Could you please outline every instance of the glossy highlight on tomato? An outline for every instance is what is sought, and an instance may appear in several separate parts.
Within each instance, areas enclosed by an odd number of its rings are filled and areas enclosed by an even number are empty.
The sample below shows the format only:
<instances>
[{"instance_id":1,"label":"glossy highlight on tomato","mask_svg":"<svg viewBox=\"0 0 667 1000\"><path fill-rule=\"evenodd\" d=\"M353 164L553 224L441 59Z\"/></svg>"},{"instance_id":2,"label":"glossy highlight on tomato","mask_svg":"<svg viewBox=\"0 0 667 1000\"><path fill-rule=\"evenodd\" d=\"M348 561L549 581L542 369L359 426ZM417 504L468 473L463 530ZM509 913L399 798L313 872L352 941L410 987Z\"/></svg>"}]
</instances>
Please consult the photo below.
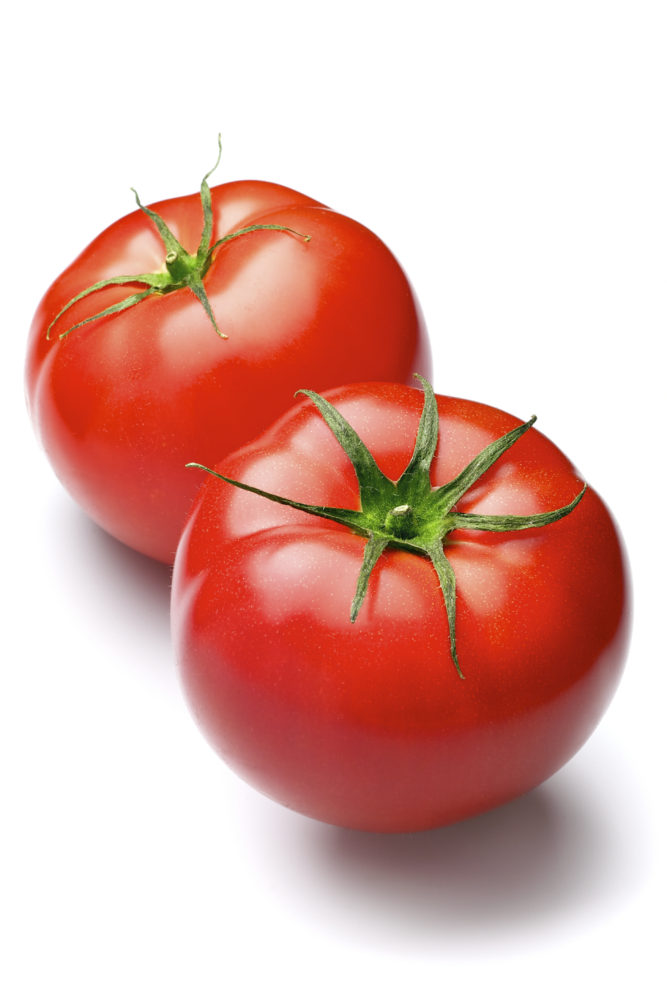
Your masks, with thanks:
<instances>
[{"instance_id":1,"label":"glossy highlight on tomato","mask_svg":"<svg viewBox=\"0 0 667 1000\"><path fill-rule=\"evenodd\" d=\"M442 545L456 579L456 640L462 676L453 667L446 609L434 565L421 555L388 545L379 556L354 623L349 616L367 540L349 527L239 489L213 475L205 482L181 540L175 565L172 594L173 635L186 696L205 735L227 763L251 784L283 805L328 823L370 831L404 832L445 825L500 805L545 781L579 749L597 725L619 682L629 633L629 580L622 543L611 515L592 487L586 488L569 459L532 426L464 494L454 508L459 514L525 516L572 506L567 516L546 526L500 533L453 528ZM305 399L254 442L216 465L216 472L282 497L329 508L359 509L359 485L354 468L310 398ZM410 462L425 397L419 389L394 384L366 382L323 393L353 427L387 478L397 482ZM480 452L521 423L507 413L480 403L438 396L438 443L430 473L432 486L453 481Z\"/></svg>"},{"instance_id":2,"label":"glossy highlight on tomato","mask_svg":"<svg viewBox=\"0 0 667 1000\"><path fill-rule=\"evenodd\" d=\"M166 276L165 244L148 213L157 213L187 252L194 255L202 239L203 194L174 198L127 215L102 232L52 284L39 305L30 332L26 370L27 402L37 433L60 481L84 510L107 531L136 550L168 563L172 562L181 530L203 475L184 467L196 455L220 458L257 435L291 405L294 387L304 383L320 390L336 384L374 378L408 382L414 370L430 371L430 353L419 306L404 271L384 243L364 226L287 187L262 181L238 181L211 188L211 244L243 231L218 247L202 279L210 314L190 286L155 294L140 283L100 288L67 307L84 289L117 275ZM125 300L129 294L140 298L131 308L76 326Z\"/></svg>"}]
</instances>

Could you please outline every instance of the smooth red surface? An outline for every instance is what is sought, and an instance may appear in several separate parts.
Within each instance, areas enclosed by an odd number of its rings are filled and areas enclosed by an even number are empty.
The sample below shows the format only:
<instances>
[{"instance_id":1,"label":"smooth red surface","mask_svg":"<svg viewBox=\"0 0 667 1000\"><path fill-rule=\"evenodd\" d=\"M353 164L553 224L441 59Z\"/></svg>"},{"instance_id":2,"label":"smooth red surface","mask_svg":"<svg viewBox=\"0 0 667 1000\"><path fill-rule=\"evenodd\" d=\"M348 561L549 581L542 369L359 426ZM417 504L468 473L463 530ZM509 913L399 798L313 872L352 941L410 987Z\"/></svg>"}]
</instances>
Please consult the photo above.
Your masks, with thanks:
<instances>
[{"instance_id":1,"label":"smooth red surface","mask_svg":"<svg viewBox=\"0 0 667 1000\"><path fill-rule=\"evenodd\" d=\"M106 530L135 549L169 563L202 475L184 467L190 460L210 464L256 436L293 404L293 392L299 387L321 390L339 384L373 378L406 382L414 371L430 374L430 356L419 308L405 275L387 247L365 227L288 188L264 182L236 182L213 187L214 240L250 224L280 224L312 236L309 244L284 232L259 231L245 235L222 246L204 281L215 317L228 340L220 340L195 296L187 289L147 299L126 312L91 323L59 342L57 334L142 287L117 287L96 292L65 313L47 342L47 325L70 298L97 281L116 275L155 272L164 267L164 247L150 221L138 210L107 228L50 287L38 308L31 328L26 371L29 408L40 438L58 477L77 502ZM203 222L199 194L153 204L187 251L196 252Z\"/></svg>"},{"instance_id":2,"label":"smooth red surface","mask_svg":"<svg viewBox=\"0 0 667 1000\"><path fill-rule=\"evenodd\" d=\"M372 574L367 597L355 625L348 618L365 541L345 528L249 494L210 477L201 493L177 552L172 593L173 634L187 697L205 734L229 765L260 790L289 807L332 824L377 831L410 831L447 824L503 803L544 781L576 752L594 729L617 686L627 648L629 592L622 545L606 507L591 487L571 515L544 528L505 534L455 531L448 538L445 550L457 576L457 643L465 680L459 679L449 656L447 619L435 572L428 560L399 550L386 550ZM304 401L255 443L217 466L230 477L303 502L348 507L359 506L354 470L312 404ZM528 514L563 507L581 490L581 478L566 457L537 430L531 428L461 500L458 509L486 513ZM365 440L385 474L397 480L411 455L423 399L420 390L368 383L325 393ZM434 486L451 480L482 448L522 422L507 413L473 402L439 396L440 439L432 474Z\"/></svg>"}]
</instances>

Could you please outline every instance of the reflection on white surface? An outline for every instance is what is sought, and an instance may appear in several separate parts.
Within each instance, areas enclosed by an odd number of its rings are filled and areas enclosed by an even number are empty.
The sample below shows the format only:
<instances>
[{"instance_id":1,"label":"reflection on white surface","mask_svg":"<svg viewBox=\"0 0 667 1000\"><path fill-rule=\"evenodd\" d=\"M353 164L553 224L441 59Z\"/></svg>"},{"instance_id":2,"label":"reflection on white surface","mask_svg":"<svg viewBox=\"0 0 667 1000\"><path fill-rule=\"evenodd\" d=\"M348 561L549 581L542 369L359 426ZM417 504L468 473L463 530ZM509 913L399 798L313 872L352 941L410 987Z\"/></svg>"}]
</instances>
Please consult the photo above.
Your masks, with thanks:
<instances>
[{"instance_id":1,"label":"reflection on white surface","mask_svg":"<svg viewBox=\"0 0 667 1000\"><path fill-rule=\"evenodd\" d=\"M631 844L631 829L616 815L610 788L592 789L593 770L580 761L538 789L498 809L454 826L418 834L383 836L321 826L292 830L260 849L265 863L281 875L293 906L324 914L339 936L357 936L370 944L390 946L417 953L459 955L480 949L516 948L522 941L553 932L565 919L578 923L626 901L641 890L646 874L646 843ZM642 810L632 786L617 783L615 788ZM288 837L298 836L298 859ZM605 766L605 752L599 751L596 764ZM280 826L291 826L285 818Z\"/></svg>"}]
</instances>

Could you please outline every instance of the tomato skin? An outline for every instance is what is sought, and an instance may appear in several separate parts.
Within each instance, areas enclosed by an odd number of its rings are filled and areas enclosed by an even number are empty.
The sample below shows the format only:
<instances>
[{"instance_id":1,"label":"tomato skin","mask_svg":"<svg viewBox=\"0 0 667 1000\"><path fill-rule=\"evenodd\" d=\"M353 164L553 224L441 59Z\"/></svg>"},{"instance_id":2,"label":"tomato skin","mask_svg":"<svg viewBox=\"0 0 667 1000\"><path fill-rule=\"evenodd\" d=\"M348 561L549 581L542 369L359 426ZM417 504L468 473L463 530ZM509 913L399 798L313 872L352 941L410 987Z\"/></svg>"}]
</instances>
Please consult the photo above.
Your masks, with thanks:
<instances>
[{"instance_id":1,"label":"tomato skin","mask_svg":"<svg viewBox=\"0 0 667 1000\"><path fill-rule=\"evenodd\" d=\"M172 590L173 635L186 696L204 733L226 762L250 783L284 805L328 823L370 831L407 832L448 824L504 803L543 782L580 748L600 719L620 679L629 633L629 583L622 543L606 506L590 487L572 514L548 527L501 535L459 530L447 537L446 552L457 576L457 645L465 680L459 678L450 659L446 614L434 569L427 559L398 549L386 550L371 576L367 598L354 625L348 619L365 540L344 527L239 491L212 476L203 486L178 548ZM356 508L359 492L350 463L313 407L304 401L255 442L217 465L229 477L308 503ZM533 513L561 507L580 491L581 481L569 460L547 439L533 428L460 500L459 509L483 513ZM409 460L423 399L420 391L398 385L364 384L324 393L361 435L385 474L397 480ZM449 481L486 445L520 423L504 412L473 402L439 396L440 440L431 478L434 485Z\"/></svg>"},{"instance_id":2,"label":"tomato skin","mask_svg":"<svg viewBox=\"0 0 667 1000\"><path fill-rule=\"evenodd\" d=\"M214 315L227 341L217 336L203 308L189 289L153 296L122 313L92 322L59 341L58 333L142 288L113 287L97 291L69 309L46 340L48 324L72 297L99 280L121 274L151 273L163 269L165 252L157 231L143 213L137 210L102 232L50 287L36 311L29 338L26 374L28 406L40 439L60 481L86 512L112 535L141 552L171 564L180 533L203 475L185 467L187 462L221 457L253 438L291 405L294 390L302 385L318 389L371 377L407 382L415 371L430 372L430 353L420 310L405 274L386 246L365 227L290 189L265 182L236 182L212 187L213 241L250 224L286 225L312 237L308 243L285 232L253 232L221 246L204 282ZM201 236L202 210L198 193L152 205L183 245L194 254Z\"/></svg>"}]
</instances>

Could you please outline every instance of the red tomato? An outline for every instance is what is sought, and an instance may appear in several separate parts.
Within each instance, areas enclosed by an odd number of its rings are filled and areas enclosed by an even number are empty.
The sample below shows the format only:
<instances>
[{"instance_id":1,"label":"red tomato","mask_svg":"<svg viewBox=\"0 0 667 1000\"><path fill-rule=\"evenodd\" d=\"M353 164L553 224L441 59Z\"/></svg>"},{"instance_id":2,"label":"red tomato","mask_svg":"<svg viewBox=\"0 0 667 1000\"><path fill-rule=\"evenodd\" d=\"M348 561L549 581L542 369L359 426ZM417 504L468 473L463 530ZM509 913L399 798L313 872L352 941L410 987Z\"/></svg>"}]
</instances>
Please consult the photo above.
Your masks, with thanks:
<instances>
[{"instance_id":1,"label":"red tomato","mask_svg":"<svg viewBox=\"0 0 667 1000\"><path fill-rule=\"evenodd\" d=\"M173 633L187 698L206 736L230 766L253 785L286 806L329 823L371 831L412 831L447 824L499 805L543 782L578 750L598 723L619 681L628 638L628 584L622 546L608 509L590 486L570 513L548 526L502 532L455 528L444 539L444 553L456 576L456 640L463 679L453 667L447 615L434 565L420 554L388 545L379 557L355 623L349 616L367 540L346 526L240 490L211 476L201 491L182 538L175 563L172 596ZM310 400L295 406L264 435L217 466L218 472L269 492L309 504L358 511L360 491L354 467ZM583 485L569 460L542 433L530 428L461 496L451 515L532 515L573 504ZM324 393L362 438L384 474L396 483L409 462L425 395L407 386L367 383ZM515 418L495 408L461 399L437 397L439 437L429 479L433 485L451 482L486 446L518 426Z\"/></svg>"},{"instance_id":2,"label":"red tomato","mask_svg":"<svg viewBox=\"0 0 667 1000\"><path fill-rule=\"evenodd\" d=\"M306 384L318 388L375 377L406 382L416 368L429 370L429 351L417 302L401 267L385 245L370 230L306 196L276 184L249 181L223 184L212 189L211 243L248 226L288 226L298 233L262 231L243 234L219 247L202 281L220 337L202 304L188 287L149 296L125 311L97 319L59 339L70 327L145 289L140 283L102 288L71 305L46 335L55 317L72 298L96 282L118 275L167 275L164 245L151 218L139 210L116 222L94 240L46 292L32 324L27 361L27 394L34 425L57 475L75 500L106 530L138 551L171 563L186 515L203 476L184 467L193 456L207 455L212 462L254 437L291 405L294 385ZM201 239L203 202L197 194L168 200L153 206L183 247L194 256Z\"/></svg>"}]
</instances>

